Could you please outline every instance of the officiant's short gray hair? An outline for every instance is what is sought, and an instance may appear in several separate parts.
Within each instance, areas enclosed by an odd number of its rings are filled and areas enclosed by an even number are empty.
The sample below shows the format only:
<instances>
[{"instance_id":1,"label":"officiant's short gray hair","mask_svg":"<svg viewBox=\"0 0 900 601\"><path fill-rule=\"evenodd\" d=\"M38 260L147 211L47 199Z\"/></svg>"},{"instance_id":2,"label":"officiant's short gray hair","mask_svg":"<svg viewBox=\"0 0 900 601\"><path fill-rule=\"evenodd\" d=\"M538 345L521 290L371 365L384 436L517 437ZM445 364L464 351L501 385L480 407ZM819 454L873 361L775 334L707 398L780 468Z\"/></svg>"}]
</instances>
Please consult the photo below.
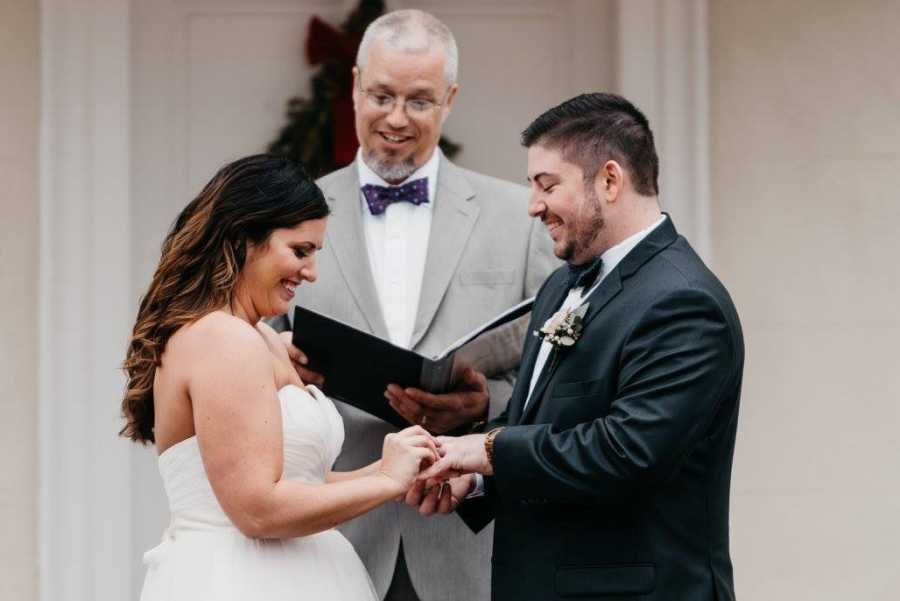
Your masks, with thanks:
<instances>
[{"instance_id":1,"label":"officiant's short gray hair","mask_svg":"<svg viewBox=\"0 0 900 601\"><path fill-rule=\"evenodd\" d=\"M444 72L447 85L456 84L458 73L458 49L454 36L448 27L434 16L424 11L413 9L406 9L391 12L381 16L370 24L365 31L358 50L357 63L360 69L364 68L367 62L371 45L377 38L396 50L412 53L423 53L429 51L434 43L440 44L444 50L445 60Z\"/></svg>"}]
</instances>

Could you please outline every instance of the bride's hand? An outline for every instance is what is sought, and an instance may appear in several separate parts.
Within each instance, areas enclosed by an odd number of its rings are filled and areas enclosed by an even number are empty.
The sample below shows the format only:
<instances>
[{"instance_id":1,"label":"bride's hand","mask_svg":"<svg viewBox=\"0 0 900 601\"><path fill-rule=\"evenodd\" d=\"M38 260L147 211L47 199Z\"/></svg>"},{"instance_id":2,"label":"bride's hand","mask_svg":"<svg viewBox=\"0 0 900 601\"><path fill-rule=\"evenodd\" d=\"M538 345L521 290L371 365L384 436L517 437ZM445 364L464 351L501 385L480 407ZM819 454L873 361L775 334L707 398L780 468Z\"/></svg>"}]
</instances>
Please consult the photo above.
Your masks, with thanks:
<instances>
[{"instance_id":1,"label":"bride's hand","mask_svg":"<svg viewBox=\"0 0 900 601\"><path fill-rule=\"evenodd\" d=\"M405 493L415 481L421 470L431 465L439 459L436 440L425 430L419 426L412 426L399 432L386 435L384 440L380 471L397 483L399 488L398 494Z\"/></svg>"}]
</instances>

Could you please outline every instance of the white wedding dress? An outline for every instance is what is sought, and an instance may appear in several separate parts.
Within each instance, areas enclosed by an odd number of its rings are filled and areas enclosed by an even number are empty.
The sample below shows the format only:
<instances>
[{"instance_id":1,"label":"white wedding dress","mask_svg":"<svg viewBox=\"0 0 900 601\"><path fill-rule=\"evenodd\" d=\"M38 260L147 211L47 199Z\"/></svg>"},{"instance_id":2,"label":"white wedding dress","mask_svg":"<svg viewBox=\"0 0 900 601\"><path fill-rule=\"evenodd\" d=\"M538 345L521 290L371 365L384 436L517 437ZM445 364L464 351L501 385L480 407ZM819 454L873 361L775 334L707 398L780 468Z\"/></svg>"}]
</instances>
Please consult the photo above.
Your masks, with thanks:
<instances>
[{"instance_id":1,"label":"white wedding dress","mask_svg":"<svg viewBox=\"0 0 900 601\"><path fill-rule=\"evenodd\" d=\"M174 445L161 454L158 461L171 511L171 522L164 534L161 544L143 555L147 572L140 601L225 601L255 599L270 601L306 600L325 601L376 601L376 594L364 566L350 543L335 529L294 539L254 539L244 536L231 522L216 499L203 467L196 436ZM309 386L307 391L290 384L278 391L283 417L284 461L283 478L320 483L338 455L344 440L343 423L332 402L315 387Z\"/></svg>"}]
</instances>

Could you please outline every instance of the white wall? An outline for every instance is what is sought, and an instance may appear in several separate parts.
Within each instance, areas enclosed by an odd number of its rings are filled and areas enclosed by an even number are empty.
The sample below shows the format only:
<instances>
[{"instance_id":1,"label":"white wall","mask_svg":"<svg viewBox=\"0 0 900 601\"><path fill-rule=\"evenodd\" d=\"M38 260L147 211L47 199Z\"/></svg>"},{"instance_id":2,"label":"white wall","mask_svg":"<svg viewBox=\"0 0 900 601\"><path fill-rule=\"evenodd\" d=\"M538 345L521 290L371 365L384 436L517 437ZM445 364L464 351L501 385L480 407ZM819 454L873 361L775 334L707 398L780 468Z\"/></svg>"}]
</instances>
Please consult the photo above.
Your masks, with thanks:
<instances>
[{"instance_id":1,"label":"white wall","mask_svg":"<svg viewBox=\"0 0 900 601\"><path fill-rule=\"evenodd\" d=\"M733 480L732 527L738 598L745 600L895 600L900 589L900 496L900 313L897 308L900 297L900 74L900 5L895 2L816 0L719 0L711 2L712 162L713 247L717 268L735 298L746 333L747 363Z\"/></svg>"},{"instance_id":2,"label":"white wall","mask_svg":"<svg viewBox=\"0 0 900 601\"><path fill-rule=\"evenodd\" d=\"M0 600L30 601L36 598L36 590L37 406L37 305L38 167L37 163L39 88L39 27L38 2L25 0L0 3L0 284L0 475Z\"/></svg>"}]
</instances>

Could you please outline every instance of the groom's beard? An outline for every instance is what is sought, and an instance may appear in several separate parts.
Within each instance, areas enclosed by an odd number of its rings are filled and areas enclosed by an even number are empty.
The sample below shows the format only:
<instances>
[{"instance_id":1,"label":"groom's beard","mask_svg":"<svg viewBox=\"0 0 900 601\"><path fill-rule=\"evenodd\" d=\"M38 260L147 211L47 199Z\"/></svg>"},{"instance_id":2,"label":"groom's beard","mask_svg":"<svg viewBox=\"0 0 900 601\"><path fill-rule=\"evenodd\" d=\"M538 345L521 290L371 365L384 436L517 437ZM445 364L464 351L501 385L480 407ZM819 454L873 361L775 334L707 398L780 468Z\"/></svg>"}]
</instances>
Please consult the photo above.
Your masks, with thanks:
<instances>
[{"instance_id":1,"label":"groom's beard","mask_svg":"<svg viewBox=\"0 0 900 601\"><path fill-rule=\"evenodd\" d=\"M585 199L583 208L576 217L571 229L571 237L563 249L560 258L568 263L583 264L595 258L591 256L590 250L605 225L601 203L591 183L585 185Z\"/></svg>"},{"instance_id":2,"label":"groom's beard","mask_svg":"<svg viewBox=\"0 0 900 601\"><path fill-rule=\"evenodd\" d=\"M387 182L393 184L399 184L408 178L417 168L412 157L410 157L399 162L392 162L388 160L379 158L374 151L363 152L363 159L367 166L380 177Z\"/></svg>"}]
</instances>

